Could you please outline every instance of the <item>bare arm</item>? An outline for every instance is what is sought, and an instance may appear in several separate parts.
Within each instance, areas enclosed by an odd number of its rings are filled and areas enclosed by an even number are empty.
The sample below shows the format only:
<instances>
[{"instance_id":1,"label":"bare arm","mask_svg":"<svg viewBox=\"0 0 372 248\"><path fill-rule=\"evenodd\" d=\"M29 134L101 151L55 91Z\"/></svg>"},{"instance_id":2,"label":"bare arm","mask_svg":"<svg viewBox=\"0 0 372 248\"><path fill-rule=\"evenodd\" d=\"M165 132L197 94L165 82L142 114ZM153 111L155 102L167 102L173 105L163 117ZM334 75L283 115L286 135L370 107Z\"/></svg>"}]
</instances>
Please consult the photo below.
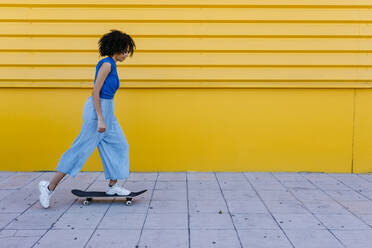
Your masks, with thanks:
<instances>
[{"instance_id":1,"label":"bare arm","mask_svg":"<svg viewBox=\"0 0 372 248\"><path fill-rule=\"evenodd\" d=\"M92 95L94 103L95 108L97 113L98 121L98 132L104 132L106 128L103 118L103 115L101 110L100 97L100 92L106 78L110 72L111 70L111 64L106 62L101 65L101 66L98 72L95 84L93 90Z\"/></svg>"}]
</instances>

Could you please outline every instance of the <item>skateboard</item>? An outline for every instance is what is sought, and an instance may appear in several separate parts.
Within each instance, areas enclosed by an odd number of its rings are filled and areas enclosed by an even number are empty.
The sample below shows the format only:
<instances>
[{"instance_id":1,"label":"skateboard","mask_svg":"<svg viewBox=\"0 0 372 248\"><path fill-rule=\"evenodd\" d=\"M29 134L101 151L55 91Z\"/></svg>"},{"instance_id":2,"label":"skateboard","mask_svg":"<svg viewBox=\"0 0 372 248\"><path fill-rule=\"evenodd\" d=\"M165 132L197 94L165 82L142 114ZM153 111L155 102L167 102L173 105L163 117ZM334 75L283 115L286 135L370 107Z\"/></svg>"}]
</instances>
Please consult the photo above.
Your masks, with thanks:
<instances>
[{"instance_id":1,"label":"skateboard","mask_svg":"<svg viewBox=\"0 0 372 248\"><path fill-rule=\"evenodd\" d=\"M73 194L79 197L84 197L87 199L83 201L83 205L85 205L85 206L90 204L93 198L100 197L122 197L126 198L126 205L132 205L132 199L146 192L148 190L147 189L136 192L132 192L128 195L109 195L102 191L84 191L76 189L72 189L74 190L71 190L72 194Z\"/></svg>"}]
</instances>

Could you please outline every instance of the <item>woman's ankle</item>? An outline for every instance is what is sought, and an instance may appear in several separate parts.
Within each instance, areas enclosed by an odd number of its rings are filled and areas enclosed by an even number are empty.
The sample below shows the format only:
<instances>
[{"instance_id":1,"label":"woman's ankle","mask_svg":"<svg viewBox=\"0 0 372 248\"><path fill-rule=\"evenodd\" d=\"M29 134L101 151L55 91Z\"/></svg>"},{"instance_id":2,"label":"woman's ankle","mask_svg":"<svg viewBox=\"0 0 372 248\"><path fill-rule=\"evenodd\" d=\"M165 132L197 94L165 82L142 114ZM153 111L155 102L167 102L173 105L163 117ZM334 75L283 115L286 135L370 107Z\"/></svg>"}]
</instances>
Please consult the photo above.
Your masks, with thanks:
<instances>
[{"instance_id":1,"label":"woman's ankle","mask_svg":"<svg viewBox=\"0 0 372 248\"><path fill-rule=\"evenodd\" d=\"M109 183L109 187L110 187L114 186L117 182L117 180L110 180Z\"/></svg>"},{"instance_id":2,"label":"woman's ankle","mask_svg":"<svg viewBox=\"0 0 372 248\"><path fill-rule=\"evenodd\" d=\"M54 191L56 187L56 185L53 185L53 187L50 183L47 187L50 192Z\"/></svg>"}]
</instances>

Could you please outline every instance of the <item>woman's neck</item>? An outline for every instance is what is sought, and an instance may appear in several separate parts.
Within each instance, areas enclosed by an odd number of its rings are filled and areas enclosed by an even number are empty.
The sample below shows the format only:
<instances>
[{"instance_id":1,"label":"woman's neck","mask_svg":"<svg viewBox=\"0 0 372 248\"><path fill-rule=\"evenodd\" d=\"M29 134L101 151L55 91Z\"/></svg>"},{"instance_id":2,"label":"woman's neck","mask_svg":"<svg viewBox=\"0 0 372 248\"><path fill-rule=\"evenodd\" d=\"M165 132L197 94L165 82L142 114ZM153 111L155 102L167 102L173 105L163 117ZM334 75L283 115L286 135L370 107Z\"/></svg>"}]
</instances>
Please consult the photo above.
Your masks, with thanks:
<instances>
[{"instance_id":1,"label":"woman's neck","mask_svg":"<svg viewBox=\"0 0 372 248\"><path fill-rule=\"evenodd\" d=\"M113 56L112 57L110 56L115 62L116 63L117 63L117 59Z\"/></svg>"}]
</instances>

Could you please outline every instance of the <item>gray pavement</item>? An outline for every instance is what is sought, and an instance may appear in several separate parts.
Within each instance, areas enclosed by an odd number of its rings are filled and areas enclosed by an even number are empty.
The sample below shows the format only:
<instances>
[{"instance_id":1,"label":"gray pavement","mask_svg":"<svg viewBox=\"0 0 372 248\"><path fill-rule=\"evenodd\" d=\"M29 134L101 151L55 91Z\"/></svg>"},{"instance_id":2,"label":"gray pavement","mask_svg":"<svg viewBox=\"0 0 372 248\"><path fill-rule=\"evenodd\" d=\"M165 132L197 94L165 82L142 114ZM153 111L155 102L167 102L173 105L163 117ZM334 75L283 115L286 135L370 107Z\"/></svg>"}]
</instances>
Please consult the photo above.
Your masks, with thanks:
<instances>
[{"instance_id":1,"label":"gray pavement","mask_svg":"<svg viewBox=\"0 0 372 248\"><path fill-rule=\"evenodd\" d=\"M171 248L245 247L254 248L335 248L341 247L360 248L372 247L372 175L366 174L281 173L212 173L193 172L167 173L131 173L128 180L120 182L132 191L146 189L150 191L134 200L133 206L126 206L122 198L105 198L94 201L88 206L82 206L83 199L76 197L69 192L73 188L93 190L102 190L106 188L107 183L102 172L82 172L76 178L66 177L61 183L52 197L50 209L43 209L38 202L38 181L49 180L54 173L48 172L0 172L0 247L61 247L66 248L80 247Z\"/></svg>"}]
</instances>

